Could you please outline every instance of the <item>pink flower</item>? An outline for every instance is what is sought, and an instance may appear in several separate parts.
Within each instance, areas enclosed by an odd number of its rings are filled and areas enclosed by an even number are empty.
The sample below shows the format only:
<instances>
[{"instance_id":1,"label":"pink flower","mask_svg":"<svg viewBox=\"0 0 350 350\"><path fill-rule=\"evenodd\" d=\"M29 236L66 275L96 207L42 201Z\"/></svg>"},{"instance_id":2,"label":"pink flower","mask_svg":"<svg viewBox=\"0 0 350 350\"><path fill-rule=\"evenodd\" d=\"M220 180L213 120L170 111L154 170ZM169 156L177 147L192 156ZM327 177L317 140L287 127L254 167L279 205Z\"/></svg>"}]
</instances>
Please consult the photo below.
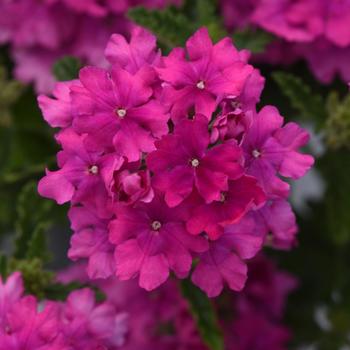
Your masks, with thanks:
<instances>
[{"instance_id":1,"label":"pink flower","mask_svg":"<svg viewBox=\"0 0 350 350\"><path fill-rule=\"evenodd\" d=\"M286 200L280 199L276 199L274 200L269 200L264 207L259 210L252 213L255 217L258 227L257 228L266 239L266 242L280 249L291 249L297 244L296 236L298 229L295 216L290 204Z\"/></svg>"},{"instance_id":2,"label":"pink flower","mask_svg":"<svg viewBox=\"0 0 350 350\"><path fill-rule=\"evenodd\" d=\"M284 271L280 271L275 264L264 255L259 255L249 262L249 273L251 277L247 283L243 293L239 297L237 301L237 308L242 313L247 313L260 312L264 314L274 321L280 321L283 317L285 310L286 302L288 295L296 289L298 285L298 280L293 276Z\"/></svg>"},{"instance_id":3,"label":"pink flower","mask_svg":"<svg viewBox=\"0 0 350 350\"><path fill-rule=\"evenodd\" d=\"M323 5L324 1L312 0L299 0L295 1L287 0L276 2L269 0L262 0L258 5L253 17L253 22L257 23L265 29L283 37L290 41L312 41L323 32L324 21L322 15Z\"/></svg>"},{"instance_id":4,"label":"pink flower","mask_svg":"<svg viewBox=\"0 0 350 350\"><path fill-rule=\"evenodd\" d=\"M247 277L246 259L254 258L264 243L282 249L288 249L295 245L297 228L293 212L287 201L290 186L279 177L300 178L313 165L313 157L299 152L308 140L308 134L295 123L284 123L275 106L267 106L256 112L264 82L259 72L247 64L248 52L238 52L227 37L214 46L205 29L200 29L187 42L188 61L182 48L176 49L167 57L161 57L153 36L144 30L135 29L129 43L119 35L113 36L105 52L112 65L110 69L87 67L82 69L78 80L58 84L53 98L41 96L39 102L46 120L52 125L60 128L56 138L62 150L57 155L59 171L50 172L39 182L39 191L43 196L54 199L60 204L68 202L72 205L69 215L73 232L69 256L73 260L86 259L89 278L106 278L114 274L123 281L138 277L139 285L147 290L153 290L165 282L172 270L178 279L188 276L195 258L197 263L191 280L211 296L219 295L226 283L232 290L242 290ZM190 106L203 111L205 115L190 112ZM179 93L182 101L172 98ZM169 121L169 107L172 117Z\"/></svg>"},{"instance_id":5,"label":"pink flower","mask_svg":"<svg viewBox=\"0 0 350 350\"><path fill-rule=\"evenodd\" d=\"M151 179L149 171L139 170L141 171L134 171L126 169L124 170L114 172L113 179L111 183L110 190L111 195L114 201L125 204L130 205L138 202L138 201L147 203L151 201L154 196L154 192L151 186Z\"/></svg>"},{"instance_id":6,"label":"pink flower","mask_svg":"<svg viewBox=\"0 0 350 350\"><path fill-rule=\"evenodd\" d=\"M209 120L217 105L217 101L228 96L238 96L242 89L246 80L253 70L251 66L242 61L238 52L234 47L230 39L226 38L213 45L206 28L202 28L195 33L186 43L186 51L181 48L174 49L169 55L163 59L164 68L157 68L161 79L166 83L164 90L164 99L171 109L171 113L172 117L175 121L186 116L193 107L194 112L205 115ZM190 58L186 61L186 53Z\"/></svg>"},{"instance_id":7,"label":"pink flower","mask_svg":"<svg viewBox=\"0 0 350 350\"><path fill-rule=\"evenodd\" d=\"M24 291L23 281L20 272L15 272L7 278L6 282L2 280L2 278L0 275L0 327L4 327L4 316L11 307L15 303L20 299Z\"/></svg>"},{"instance_id":8,"label":"pink flower","mask_svg":"<svg viewBox=\"0 0 350 350\"><path fill-rule=\"evenodd\" d=\"M263 243L263 237L255 234L256 225L253 219L248 217L243 219L237 224L227 226L223 235L217 240L211 243L208 251L200 255L200 261L196 266L192 276L192 282L206 292L209 297L215 297L220 294L224 286L225 281L232 290L239 291L243 288L247 279L247 267L243 259L249 259L255 256L262 247Z\"/></svg>"},{"instance_id":9,"label":"pink flower","mask_svg":"<svg viewBox=\"0 0 350 350\"><path fill-rule=\"evenodd\" d=\"M0 337L0 350L42 349L69 349L63 345L63 341L59 334L59 330L58 305L53 303L47 302L41 312L38 312L38 303L34 296L24 296L6 313L6 323L1 330Z\"/></svg>"},{"instance_id":10,"label":"pink flower","mask_svg":"<svg viewBox=\"0 0 350 350\"><path fill-rule=\"evenodd\" d=\"M229 181L228 186L228 190L221 192L220 199L209 204L200 204L195 207L191 216L187 222L186 226L188 231L192 234L197 235L204 232L213 240L218 239L224 232L225 226L232 224L237 223L250 209L261 206L265 201L266 198L264 193L260 187L259 187L255 178L248 176L244 176L234 181Z\"/></svg>"},{"instance_id":11,"label":"pink flower","mask_svg":"<svg viewBox=\"0 0 350 350\"><path fill-rule=\"evenodd\" d=\"M112 171L120 167L122 163L122 159L118 156L112 154L101 157L101 153L88 153L84 145L85 136L80 136L74 133L70 128L58 134L57 139L63 147L63 151L58 154L58 163L60 170L53 172L47 171L47 175L39 183L38 189L40 194L45 197L54 199L60 204L70 201L74 203L81 202L86 202L95 203L96 206L102 206L108 198L101 173L105 171Z\"/></svg>"},{"instance_id":12,"label":"pink flower","mask_svg":"<svg viewBox=\"0 0 350 350\"><path fill-rule=\"evenodd\" d=\"M191 194L193 188L197 188L198 192L207 203L220 199L221 192L228 190L228 181L239 178L243 173L243 169L241 165L241 151L234 142L227 142L208 149L209 143L208 122L204 116L198 115L192 120L185 119L175 126L174 134L165 136L161 140L156 142L157 150L151 153L147 159L147 164L151 171L155 172L154 186L165 192L165 200L170 207L174 207L180 203Z\"/></svg>"},{"instance_id":13,"label":"pink flower","mask_svg":"<svg viewBox=\"0 0 350 350\"><path fill-rule=\"evenodd\" d=\"M73 260L82 259L88 259L87 271L89 278L93 279L100 278L106 278L114 274L115 270L114 258L113 257L114 248L108 239L108 220L97 217L95 212L84 207L72 207L69 212L69 218L71 223L71 227L74 232L71 238L70 244L70 248L68 252L68 257Z\"/></svg>"},{"instance_id":14,"label":"pink flower","mask_svg":"<svg viewBox=\"0 0 350 350\"><path fill-rule=\"evenodd\" d=\"M70 90L71 86L79 84L79 82L75 80L71 81L65 82L60 82L56 84L52 94L54 98L43 95L39 95L38 99L38 103L41 110L45 119L51 127L58 127L63 128L71 126L72 120L71 101L70 94Z\"/></svg>"},{"instance_id":15,"label":"pink flower","mask_svg":"<svg viewBox=\"0 0 350 350\"><path fill-rule=\"evenodd\" d=\"M108 302L96 305L94 293L91 289L86 288L80 290L74 291L69 295L64 306L63 322L63 332L66 342L76 348L93 350L103 346L114 348L124 345L127 328L127 314L116 313L115 307Z\"/></svg>"},{"instance_id":16,"label":"pink flower","mask_svg":"<svg viewBox=\"0 0 350 350\"><path fill-rule=\"evenodd\" d=\"M83 86L72 86L72 102L74 110L77 115L73 128L82 133L88 133L86 142L89 148L102 151L114 148L119 155L127 157L129 161L136 161L140 159L141 152L148 152L154 149L154 141L168 131L167 117L162 106L155 100L151 98L153 91L148 83L152 76L147 72L145 78L144 71L140 71L134 75L124 70L118 68L112 69L111 73L101 69L88 66L80 71L80 81Z\"/></svg>"},{"instance_id":17,"label":"pink flower","mask_svg":"<svg viewBox=\"0 0 350 350\"><path fill-rule=\"evenodd\" d=\"M8 278L4 286L1 281L0 300L7 300L6 308L0 309L0 350L9 350L35 349L42 350L61 350L80 349L93 350L107 348L112 350L124 345L128 328L126 312L118 312L115 306L109 302L99 303L95 302L95 295L93 291L87 288L71 292L65 302L59 302L46 300L39 303L33 295L22 296L22 281L19 273L15 273ZM9 298L8 293L12 288L14 295Z\"/></svg>"},{"instance_id":18,"label":"pink flower","mask_svg":"<svg viewBox=\"0 0 350 350\"><path fill-rule=\"evenodd\" d=\"M245 137L242 145L245 151L245 155L246 165L248 173L258 178L265 192L273 196L287 197L290 186L275 175L279 172L282 175L287 177L298 178L304 175L309 168L313 165L313 157L299 153L298 149L307 143L309 134L294 123L289 123L282 128L283 123L283 119L276 108L271 106L265 106L253 119L253 123Z\"/></svg>"},{"instance_id":19,"label":"pink flower","mask_svg":"<svg viewBox=\"0 0 350 350\"><path fill-rule=\"evenodd\" d=\"M141 204L136 208L122 206L117 209L117 217L110 225L110 241L117 245L115 252L116 266L116 275L122 280L127 280L139 274L139 285L148 290L152 290L164 282L168 277L170 268L180 278L186 277L191 269L192 261L191 252L202 252L208 249L207 241L203 238L191 236L186 230L184 219L188 215L183 208L173 209L168 208L160 197L156 196L151 203Z\"/></svg>"},{"instance_id":20,"label":"pink flower","mask_svg":"<svg viewBox=\"0 0 350 350\"><path fill-rule=\"evenodd\" d=\"M246 314L239 318L237 320L233 325L233 332L235 335L235 341L236 346L235 349L240 350L263 350L267 349L274 350L287 350L287 345L291 338L291 333L289 329L284 326L278 324L274 324L263 316L258 314L253 313L251 314Z\"/></svg>"},{"instance_id":21,"label":"pink flower","mask_svg":"<svg viewBox=\"0 0 350 350\"><path fill-rule=\"evenodd\" d=\"M140 27L137 27L132 30L130 43L127 42L123 35L117 34L112 34L105 51L105 56L111 64L117 65L131 73L135 73L144 66L151 65L159 65L161 55L160 50L157 49L155 36L150 33L146 30Z\"/></svg>"}]
</instances>

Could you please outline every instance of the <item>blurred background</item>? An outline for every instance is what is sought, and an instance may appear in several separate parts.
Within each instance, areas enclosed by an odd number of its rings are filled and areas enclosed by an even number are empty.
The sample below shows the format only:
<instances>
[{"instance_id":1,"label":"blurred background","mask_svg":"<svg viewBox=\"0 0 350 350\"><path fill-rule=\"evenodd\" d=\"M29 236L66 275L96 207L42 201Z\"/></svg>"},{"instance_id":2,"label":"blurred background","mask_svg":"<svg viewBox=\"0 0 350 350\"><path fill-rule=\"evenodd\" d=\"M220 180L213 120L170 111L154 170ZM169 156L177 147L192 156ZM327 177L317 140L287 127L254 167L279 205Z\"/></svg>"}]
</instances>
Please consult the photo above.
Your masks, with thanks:
<instances>
[{"instance_id":1,"label":"blurred background","mask_svg":"<svg viewBox=\"0 0 350 350\"><path fill-rule=\"evenodd\" d=\"M321 38L307 41L292 40L257 18L256 11L259 1L245 0L129 1L114 1L109 7L102 2L86 1L92 6L80 6L81 1L44 1L32 0L12 1L0 0L0 209L1 269L21 269L27 271L27 279L33 279L33 291L37 289L38 273L44 279L43 268L57 270L68 265L66 254L69 244L70 232L67 214L68 206L58 206L37 196L36 183L43 176L45 167L54 169L57 149L53 138L54 133L44 121L37 106L36 96L41 93L51 94L54 81L74 79L80 67L85 64L106 65L102 53L110 35L116 32L127 36L136 24L144 26L155 33L164 52L184 43L194 30L205 25L215 41L229 34L238 48L250 50L252 62L267 80L260 105L275 104L287 120L298 121L311 132L312 136L308 151L316 157L316 164L313 170L293 187L292 203L297 214L299 227L298 246L290 251L279 252L268 248L267 253L281 269L287 271L298 279L298 287L289 298L284 322L292 329L294 335L289 348L303 350L326 349L350 350L350 155L350 97L348 93L350 45L337 46ZM40 254L28 245L29 236L35 243L35 247L41 247ZM331 49L325 54L326 44L332 45ZM350 2L345 9L350 13Z\"/></svg>"}]
</instances>

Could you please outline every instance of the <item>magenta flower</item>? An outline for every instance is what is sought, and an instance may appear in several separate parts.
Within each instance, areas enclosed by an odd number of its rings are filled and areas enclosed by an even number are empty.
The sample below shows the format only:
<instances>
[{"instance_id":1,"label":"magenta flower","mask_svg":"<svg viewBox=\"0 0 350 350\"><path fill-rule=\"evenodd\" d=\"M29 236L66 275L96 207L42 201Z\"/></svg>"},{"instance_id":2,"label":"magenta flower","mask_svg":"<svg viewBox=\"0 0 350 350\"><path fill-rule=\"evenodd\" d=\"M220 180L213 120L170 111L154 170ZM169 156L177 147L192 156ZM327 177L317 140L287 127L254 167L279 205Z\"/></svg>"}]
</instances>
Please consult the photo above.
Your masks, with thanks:
<instances>
[{"instance_id":1,"label":"magenta flower","mask_svg":"<svg viewBox=\"0 0 350 350\"><path fill-rule=\"evenodd\" d=\"M266 196L260 187L259 187L255 178L248 176L244 176L234 181L229 181L228 190L221 192L220 199L209 204L201 203L203 204L196 205L191 216L187 221L186 226L188 231L192 234L197 235L204 232L213 240L218 239L224 232L225 226L236 223L251 209L261 206L265 202Z\"/></svg>"},{"instance_id":2,"label":"magenta flower","mask_svg":"<svg viewBox=\"0 0 350 350\"><path fill-rule=\"evenodd\" d=\"M71 126L72 121L72 117L70 91L71 86L79 84L78 80L72 80L74 81L62 82L57 83L53 92L53 98L43 95L39 95L38 99L38 103L41 110L43 114L44 118L51 127L58 127L63 128Z\"/></svg>"},{"instance_id":3,"label":"magenta flower","mask_svg":"<svg viewBox=\"0 0 350 350\"><path fill-rule=\"evenodd\" d=\"M306 144L308 140L308 133L293 123L289 123L282 129L283 119L276 108L271 106L265 106L253 119L253 123L245 137L242 145L245 152L246 165L248 173L258 178L259 182L262 186L266 193L282 197L287 197L289 190L289 185L276 176L277 172L286 177L298 178L304 175L309 168L313 165L313 159L311 156L302 154L297 151L300 147Z\"/></svg>"},{"instance_id":4,"label":"magenta flower","mask_svg":"<svg viewBox=\"0 0 350 350\"><path fill-rule=\"evenodd\" d=\"M88 275L90 279L102 278L106 278L114 274L115 270L114 257L113 258L114 248L108 239L108 220L104 218L100 218L95 215L94 211L88 209L84 207L72 207L69 212L69 218L71 223L71 227L74 232L71 238L70 244L70 248L68 252L68 257L74 261L80 259L88 259L87 270Z\"/></svg>"},{"instance_id":5,"label":"magenta flower","mask_svg":"<svg viewBox=\"0 0 350 350\"><path fill-rule=\"evenodd\" d=\"M42 311L38 313L38 303L34 296L25 296L11 306L10 310L6 314L6 323L0 333L0 350L43 349L68 349L65 345L62 338L59 333L59 321L58 316L59 314L58 305L48 302Z\"/></svg>"},{"instance_id":6,"label":"magenta flower","mask_svg":"<svg viewBox=\"0 0 350 350\"><path fill-rule=\"evenodd\" d=\"M122 280L127 280L139 274L139 285L149 291L156 288L166 280L171 269L180 278L186 277L191 269L192 261L191 252L202 252L208 249L208 242L202 237L194 237L187 232L184 221L187 214L183 208L172 209L168 208L160 197L156 196L151 203L141 204L136 208L122 206L117 209L117 218L110 225L110 241L117 245L115 252L116 266L116 275Z\"/></svg>"},{"instance_id":7,"label":"magenta flower","mask_svg":"<svg viewBox=\"0 0 350 350\"><path fill-rule=\"evenodd\" d=\"M7 278L6 282L2 280L2 278L0 275L0 327L4 327L5 320L4 316L13 304L19 300L23 293L24 289L22 278L20 272L15 272Z\"/></svg>"},{"instance_id":8,"label":"magenta flower","mask_svg":"<svg viewBox=\"0 0 350 350\"><path fill-rule=\"evenodd\" d=\"M122 158L113 154L101 157L101 153L88 153L84 145L85 136L79 136L70 129L61 132L57 137L58 142L62 145L63 149L57 156L60 170L53 172L47 171L47 174L39 183L38 189L40 194L45 197L54 199L57 203L62 204L71 200L73 203L82 202L87 202L94 203L101 208L108 199L107 194L101 173L114 170L120 167L122 163Z\"/></svg>"},{"instance_id":9,"label":"magenta flower","mask_svg":"<svg viewBox=\"0 0 350 350\"><path fill-rule=\"evenodd\" d=\"M160 50L157 50L156 39L150 32L140 27L137 27L132 30L130 43L127 42L123 35L117 34L112 34L105 51L105 56L111 64L117 65L133 74L143 67L150 65L159 65L161 56Z\"/></svg>"},{"instance_id":10,"label":"magenta flower","mask_svg":"<svg viewBox=\"0 0 350 350\"><path fill-rule=\"evenodd\" d=\"M115 274L121 281L138 277L139 285L147 290L153 290L165 282L171 270L177 278L187 278L196 259L192 280L210 296L218 296L226 283L233 290L242 290L247 278L246 260L254 257L264 244L281 249L289 249L295 245L297 228L293 211L287 201L289 186L281 177L296 179L304 175L313 163L313 158L298 151L308 142L308 134L295 123L283 124L283 120L275 107L267 106L256 112L264 81L259 72L247 64L249 55L246 51L238 52L227 37L213 46L206 29L200 29L187 42L187 51L177 48L167 57L162 57L156 46L156 38L142 29L135 29L129 42L119 35L113 36L105 52L112 66L108 69L88 67L82 69L78 80L58 84L53 97L40 96L39 102L48 124L60 128L56 138L62 150L57 155L59 171L50 172L39 182L39 191L43 196L54 199L61 204L69 201L72 206L69 215L73 232L69 256L72 260L86 259L89 278L106 278Z\"/></svg>"},{"instance_id":11,"label":"magenta flower","mask_svg":"<svg viewBox=\"0 0 350 350\"><path fill-rule=\"evenodd\" d=\"M240 350L263 350L267 349L276 350L287 350L287 345L291 338L291 331L286 327L272 322L262 315L254 313L248 313L237 319L233 326L233 332L236 337L236 345L235 349ZM254 332L250 331L254 328Z\"/></svg>"},{"instance_id":12,"label":"magenta flower","mask_svg":"<svg viewBox=\"0 0 350 350\"><path fill-rule=\"evenodd\" d=\"M151 171L155 172L154 182L154 186L158 188L165 193L165 201L170 207L174 207L180 203L191 194L193 188L197 188L198 192L207 203L220 199L221 192L228 190L228 181L239 178L243 173L241 151L234 142L227 142L208 149L209 143L209 137L207 120L204 116L198 115L192 120L186 119L180 122L175 128L174 134L165 136L161 140L156 142L157 150L151 153L147 158L147 164Z\"/></svg>"},{"instance_id":13,"label":"magenta flower","mask_svg":"<svg viewBox=\"0 0 350 350\"><path fill-rule=\"evenodd\" d=\"M128 326L127 321L129 316L124 312L117 312L116 306L110 302L96 303L94 291L87 288L73 291L64 302L59 302L47 300L40 302L32 295L23 295L22 279L18 273L13 273L3 286L1 281L0 294L0 300L7 300L6 308L0 309L0 350L20 350L24 349L57 350L84 349L90 350L103 349L116 349L125 343ZM8 298L8 291L14 290L14 295Z\"/></svg>"},{"instance_id":14,"label":"magenta flower","mask_svg":"<svg viewBox=\"0 0 350 350\"><path fill-rule=\"evenodd\" d=\"M153 91L148 82L153 77L150 71L140 71L134 75L124 70L117 68L113 69L110 74L104 70L92 67L88 67L81 70L80 75L80 81L83 86L72 86L73 107L77 116L73 127L79 132L88 134L86 142L89 148L100 151L114 149L119 155L127 157L129 161L136 161L140 159L141 152L151 152L154 148L154 141L168 132L167 122L168 118L164 112L164 108L156 101L151 99Z\"/></svg>"},{"instance_id":15,"label":"magenta flower","mask_svg":"<svg viewBox=\"0 0 350 350\"><path fill-rule=\"evenodd\" d=\"M163 59L164 67L157 69L162 80L166 83L164 91L164 101L170 106L172 117L175 121L186 116L192 107L196 113L203 114L209 119L217 106L217 102L221 99L228 96L238 96L242 89L246 80L253 70L251 66L242 61L238 52L234 47L230 39L226 38L214 45L209 36L207 29L203 28L195 33L186 43L186 51L181 48L174 49L168 56ZM189 61L185 59L187 53L189 57Z\"/></svg>"},{"instance_id":16,"label":"magenta flower","mask_svg":"<svg viewBox=\"0 0 350 350\"><path fill-rule=\"evenodd\" d=\"M110 184L110 193L114 201L125 204L130 205L138 202L138 201L147 203L153 200L154 194L153 188L151 186L151 180L150 173L144 170L134 171L126 169L122 169L121 171L114 171L113 179Z\"/></svg>"},{"instance_id":17,"label":"magenta flower","mask_svg":"<svg viewBox=\"0 0 350 350\"><path fill-rule=\"evenodd\" d=\"M224 233L218 240L211 242L209 250L200 255L200 261L196 266L192 276L192 282L206 292L209 297L215 297L220 294L224 286L225 281L232 290L239 291L243 288L247 279L247 267L243 259L249 259L255 256L262 247L263 243L263 237L255 234L256 224L254 220L251 218L244 218L237 224L227 226Z\"/></svg>"}]
</instances>

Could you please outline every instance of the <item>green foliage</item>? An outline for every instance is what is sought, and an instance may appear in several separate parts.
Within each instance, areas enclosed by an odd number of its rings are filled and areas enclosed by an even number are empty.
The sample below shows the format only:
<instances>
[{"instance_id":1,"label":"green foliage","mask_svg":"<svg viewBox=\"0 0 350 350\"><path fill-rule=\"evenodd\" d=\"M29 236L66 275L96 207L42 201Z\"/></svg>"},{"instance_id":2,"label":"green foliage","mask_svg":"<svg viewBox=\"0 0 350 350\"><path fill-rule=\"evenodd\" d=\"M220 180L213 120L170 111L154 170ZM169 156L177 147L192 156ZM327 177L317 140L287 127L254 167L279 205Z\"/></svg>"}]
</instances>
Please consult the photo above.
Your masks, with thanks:
<instances>
[{"instance_id":1,"label":"green foliage","mask_svg":"<svg viewBox=\"0 0 350 350\"><path fill-rule=\"evenodd\" d=\"M266 49L267 45L273 41L274 37L270 34L260 29L257 29L248 27L241 30L237 30L233 35L233 41L235 45L238 49L247 49L254 53L262 53Z\"/></svg>"},{"instance_id":2,"label":"green foliage","mask_svg":"<svg viewBox=\"0 0 350 350\"><path fill-rule=\"evenodd\" d=\"M208 346L212 350L224 350L224 345L223 336L220 328L216 313L211 302L208 298L198 287L194 285L187 279L182 281L181 286L182 292L185 298L188 300L193 317L197 324L200 333L203 340Z\"/></svg>"},{"instance_id":3,"label":"green foliage","mask_svg":"<svg viewBox=\"0 0 350 350\"><path fill-rule=\"evenodd\" d=\"M170 49L176 46L183 46L188 38L192 35L194 31L203 26L207 27L213 40L217 41L227 34L224 28L220 18L217 14L216 0L187 0L181 8L171 6L161 10L152 10L141 7L132 8L128 14L131 19L140 25L149 29L157 35L159 41L166 49Z\"/></svg>"},{"instance_id":4,"label":"green foliage","mask_svg":"<svg viewBox=\"0 0 350 350\"><path fill-rule=\"evenodd\" d=\"M44 238L43 236L50 223L50 217L49 213L53 203L40 197L37 192L37 184L34 182L28 182L23 188L19 196L17 203L16 239L14 256L18 259L36 257L35 253L41 257L47 256L47 252L40 250L44 248Z\"/></svg>"},{"instance_id":5,"label":"green foliage","mask_svg":"<svg viewBox=\"0 0 350 350\"><path fill-rule=\"evenodd\" d=\"M10 109L14 103L18 100L23 91L23 85L17 81L13 80L9 80L7 74L5 67L0 66L0 127L2 128L11 125L11 113Z\"/></svg>"},{"instance_id":6,"label":"green foliage","mask_svg":"<svg viewBox=\"0 0 350 350\"><path fill-rule=\"evenodd\" d=\"M327 103L328 117L325 130L326 134L326 139L328 144L330 148L335 149L339 149L343 147L350 148L350 93L341 101L337 92L334 91L329 95Z\"/></svg>"},{"instance_id":7,"label":"green foliage","mask_svg":"<svg viewBox=\"0 0 350 350\"><path fill-rule=\"evenodd\" d=\"M140 25L149 29L157 35L159 42L167 48L183 45L187 37L189 37L195 28L194 26L184 14L175 7L169 7L163 10L151 10L140 7L135 7L128 12L128 16L135 22Z\"/></svg>"},{"instance_id":8,"label":"green foliage","mask_svg":"<svg viewBox=\"0 0 350 350\"><path fill-rule=\"evenodd\" d=\"M77 58L73 56L65 56L55 62L53 66L53 73L55 77L58 81L66 81L70 80L75 79L78 77L78 73L82 65L81 61Z\"/></svg>"},{"instance_id":9,"label":"green foliage","mask_svg":"<svg viewBox=\"0 0 350 350\"><path fill-rule=\"evenodd\" d=\"M42 261L37 258L32 259L10 259L8 269L8 274L15 271L20 271L22 275L24 282L26 293L34 295L43 300L46 296L46 289L53 283L54 279L54 273L44 270Z\"/></svg>"},{"instance_id":10,"label":"green foliage","mask_svg":"<svg viewBox=\"0 0 350 350\"><path fill-rule=\"evenodd\" d=\"M288 97L293 108L294 108L300 113L300 117L313 122L319 127L323 126L326 120L326 112L324 99L314 91L300 78L290 73L282 72L274 72L272 75L283 94L284 94Z\"/></svg>"},{"instance_id":11,"label":"green foliage","mask_svg":"<svg viewBox=\"0 0 350 350\"><path fill-rule=\"evenodd\" d=\"M324 201L326 208L326 215L328 230L331 241L341 247L347 244L350 244L350 199L350 183L349 179L350 167L350 159L348 150L339 150L338 152L332 151L327 152L319 161L319 167L323 175L327 180L327 188Z\"/></svg>"}]
</instances>

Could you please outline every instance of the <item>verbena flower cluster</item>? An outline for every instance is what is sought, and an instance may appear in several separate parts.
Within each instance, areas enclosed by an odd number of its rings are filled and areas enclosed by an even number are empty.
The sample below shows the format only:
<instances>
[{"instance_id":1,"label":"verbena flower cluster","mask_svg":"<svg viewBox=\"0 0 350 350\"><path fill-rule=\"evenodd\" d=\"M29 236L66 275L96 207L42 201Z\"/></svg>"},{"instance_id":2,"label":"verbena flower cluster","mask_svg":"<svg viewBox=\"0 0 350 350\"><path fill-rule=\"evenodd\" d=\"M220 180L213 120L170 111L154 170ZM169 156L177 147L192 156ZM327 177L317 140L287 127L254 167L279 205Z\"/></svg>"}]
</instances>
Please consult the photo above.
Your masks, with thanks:
<instances>
[{"instance_id":1,"label":"verbena flower cluster","mask_svg":"<svg viewBox=\"0 0 350 350\"><path fill-rule=\"evenodd\" d=\"M25 295L21 275L16 271L4 281L0 278L0 350L92 350L103 349L114 350L118 349L125 350L179 350L203 350L208 349L203 343L189 309L188 303L182 296L174 282L170 281L153 293L148 293L140 289L133 280L123 284L114 278L96 282L97 287L105 293L107 299L103 302L96 302L94 292L87 287L70 293L66 300L61 302L48 300L39 301L34 295ZM281 323L288 294L297 286L295 278L282 271L278 271L271 261L260 256L250 263L252 275L244 292L237 295L230 294L217 307L219 315L231 309L235 317L228 319L223 318L221 324L228 348L232 350L285 350L291 335L290 330ZM76 281L86 282L87 278L83 265L76 265L59 274L59 279L64 283Z\"/></svg>"},{"instance_id":2,"label":"verbena flower cluster","mask_svg":"<svg viewBox=\"0 0 350 350\"><path fill-rule=\"evenodd\" d=\"M195 261L191 280L211 297L219 295L225 283L233 290L241 290L247 278L246 260L255 256L265 243L286 249L295 245L297 229L293 212L287 200L290 185L283 178L299 179L313 165L313 157L299 152L299 148L308 142L308 133L293 122L285 124L276 107L268 106L255 110L265 81L259 72L246 62L250 55L245 51L237 51L228 37L213 45L205 28L200 29L186 42L186 48L176 48L167 56L162 56L156 45L156 38L146 31L138 28L134 30L129 43L118 33L112 36L104 54L111 64L111 69L85 67L80 71L79 79L57 84L52 97L40 96L39 103L45 119L51 126L61 128L55 137L62 149L57 156L59 171L49 171L39 184L39 191L42 196L54 199L60 204L71 202L69 216L73 232L69 256L73 260L88 259L88 273L90 278L106 278L115 274L121 281L138 277L140 286L148 290L155 289L168 279L170 271L181 279L189 275Z\"/></svg>"},{"instance_id":3,"label":"verbena flower cluster","mask_svg":"<svg viewBox=\"0 0 350 350\"><path fill-rule=\"evenodd\" d=\"M350 79L350 67L348 63L350 55L350 0L284 0L280 1L270 0L221 0L222 10L226 25L230 28L241 27L249 24L260 27L283 39L283 43L271 46L268 58L274 62L285 63L301 58L306 59L317 78L323 82L328 83L338 74L347 83Z\"/></svg>"},{"instance_id":4,"label":"verbena flower cluster","mask_svg":"<svg viewBox=\"0 0 350 350\"><path fill-rule=\"evenodd\" d=\"M12 1L0 0L0 44L9 44L11 48L11 55L15 62L14 72L17 79L24 82L35 82L36 90L40 92L48 92L52 90L54 82L52 71L52 64L58 59L66 55L73 55L82 59L84 63L99 65L106 63L103 56L103 50L111 34L117 32L128 36L134 25L125 16L128 9L133 6L141 5L147 7L161 7L171 4L179 4L179 0L16 0Z\"/></svg>"},{"instance_id":5,"label":"verbena flower cluster","mask_svg":"<svg viewBox=\"0 0 350 350\"><path fill-rule=\"evenodd\" d=\"M277 270L273 263L264 257L260 256L249 263L251 276L244 291L236 295L229 293L215 305L221 322L220 326L224 332L225 348L232 350L282 350L287 349L287 344L291 337L291 331L282 323L288 294L296 288L297 284L295 278L284 272ZM200 336L186 300L182 297L177 285L173 281L169 281L154 292L148 293L140 289L135 281L120 282L113 278L105 280L100 280L94 283L107 295L107 301L115 306L117 310L122 310L126 316L127 322L127 331L124 344L119 348L133 350L137 349L146 350L152 349L161 350L203 350L207 349ZM84 272L84 266L79 264L61 273L59 277L62 282L70 282L77 279L84 283L88 279ZM226 318L228 309L232 317Z\"/></svg>"},{"instance_id":6,"label":"verbena flower cluster","mask_svg":"<svg viewBox=\"0 0 350 350\"><path fill-rule=\"evenodd\" d=\"M76 350L117 349L124 344L127 331L127 316L125 312L119 312L111 302L96 303L94 291L87 288L75 291L70 294L65 302L47 301L39 301L32 295L24 295L23 282L20 273L14 272L4 284L0 276L0 350L20 350L24 349L33 350Z\"/></svg>"}]
</instances>

